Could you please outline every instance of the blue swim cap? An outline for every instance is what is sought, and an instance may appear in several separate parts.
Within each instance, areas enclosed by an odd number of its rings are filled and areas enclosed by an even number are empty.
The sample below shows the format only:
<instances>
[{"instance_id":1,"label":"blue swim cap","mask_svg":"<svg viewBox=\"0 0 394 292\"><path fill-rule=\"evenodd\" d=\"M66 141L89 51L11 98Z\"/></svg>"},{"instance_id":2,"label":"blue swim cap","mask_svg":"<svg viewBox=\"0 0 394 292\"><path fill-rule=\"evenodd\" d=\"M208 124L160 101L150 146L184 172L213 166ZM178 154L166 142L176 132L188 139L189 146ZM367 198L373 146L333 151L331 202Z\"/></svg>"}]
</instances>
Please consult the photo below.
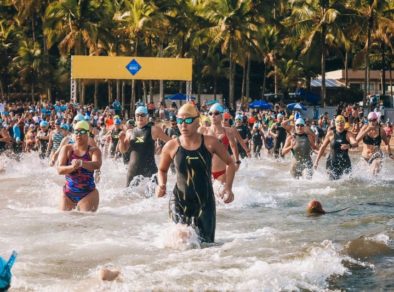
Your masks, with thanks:
<instances>
[{"instance_id":1,"label":"blue swim cap","mask_svg":"<svg viewBox=\"0 0 394 292\"><path fill-rule=\"evenodd\" d=\"M84 121L85 119L83 115L79 113L74 117L73 121L75 122Z\"/></svg>"},{"instance_id":2,"label":"blue swim cap","mask_svg":"<svg viewBox=\"0 0 394 292\"><path fill-rule=\"evenodd\" d=\"M7 263L1 256L0 259L0 290L2 291L8 288L10 285L12 277L11 269L15 262L17 254L14 250Z\"/></svg>"},{"instance_id":3,"label":"blue swim cap","mask_svg":"<svg viewBox=\"0 0 394 292\"><path fill-rule=\"evenodd\" d=\"M68 131L69 131L69 125L67 124L62 124L60 127L60 128L65 130Z\"/></svg>"},{"instance_id":4,"label":"blue swim cap","mask_svg":"<svg viewBox=\"0 0 394 292\"><path fill-rule=\"evenodd\" d=\"M115 119L114 124L116 125L120 125L121 123L121 119Z\"/></svg>"},{"instance_id":5,"label":"blue swim cap","mask_svg":"<svg viewBox=\"0 0 394 292\"><path fill-rule=\"evenodd\" d=\"M84 118L87 122L88 121L90 120L90 116L87 114L85 114Z\"/></svg>"},{"instance_id":6,"label":"blue swim cap","mask_svg":"<svg viewBox=\"0 0 394 292\"><path fill-rule=\"evenodd\" d=\"M216 112L223 113L224 111L224 110L223 106L219 103L216 103L212 105L209 111L209 112L213 112L218 111Z\"/></svg>"},{"instance_id":7,"label":"blue swim cap","mask_svg":"<svg viewBox=\"0 0 394 292\"><path fill-rule=\"evenodd\" d=\"M57 125L61 125L61 120L59 119L57 119L55 123Z\"/></svg>"},{"instance_id":8,"label":"blue swim cap","mask_svg":"<svg viewBox=\"0 0 394 292\"><path fill-rule=\"evenodd\" d=\"M44 120L40 122L40 126L43 127L48 127L48 122L47 122Z\"/></svg>"},{"instance_id":9,"label":"blue swim cap","mask_svg":"<svg viewBox=\"0 0 394 292\"><path fill-rule=\"evenodd\" d=\"M148 113L148 111L146 107L144 106L138 106L136 110L135 109L135 114L143 114L147 115Z\"/></svg>"},{"instance_id":10,"label":"blue swim cap","mask_svg":"<svg viewBox=\"0 0 394 292\"><path fill-rule=\"evenodd\" d=\"M235 120L242 121L243 120L243 116L239 114L237 116L236 114Z\"/></svg>"}]
</instances>

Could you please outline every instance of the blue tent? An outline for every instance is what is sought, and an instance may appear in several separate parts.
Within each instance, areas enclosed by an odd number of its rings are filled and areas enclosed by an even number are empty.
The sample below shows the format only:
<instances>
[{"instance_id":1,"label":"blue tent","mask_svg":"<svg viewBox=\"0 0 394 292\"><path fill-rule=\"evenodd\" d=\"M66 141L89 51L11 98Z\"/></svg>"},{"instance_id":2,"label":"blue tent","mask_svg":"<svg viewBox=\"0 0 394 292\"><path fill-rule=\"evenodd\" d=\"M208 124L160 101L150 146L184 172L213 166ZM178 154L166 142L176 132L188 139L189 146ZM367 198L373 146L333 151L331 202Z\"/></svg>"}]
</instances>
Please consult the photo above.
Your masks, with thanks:
<instances>
[{"instance_id":1,"label":"blue tent","mask_svg":"<svg viewBox=\"0 0 394 292\"><path fill-rule=\"evenodd\" d=\"M319 103L321 98L320 95L313 93L302 88L300 88L296 90L295 95L296 96L312 104L317 104Z\"/></svg>"},{"instance_id":2,"label":"blue tent","mask_svg":"<svg viewBox=\"0 0 394 292\"><path fill-rule=\"evenodd\" d=\"M180 93L176 93L176 94L164 97L166 98L164 99L177 100L187 100L187 96L184 94ZM191 99L195 99L195 97L191 97Z\"/></svg>"},{"instance_id":3,"label":"blue tent","mask_svg":"<svg viewBox=\"0 0 394 292\"><path fill-rule=\"evenodd\" d=\"M302 110L306 111L308 109L305 106L299 103L291 103L287 105L287 107L288 109L293 111L294 110L298 110L298 111Z\"/></svg>"},{"instance_id":4,"label":"blue tent","mask_svg":"<svg viewBox=\"0 0 394 292\"><path fill-rule=\"evenodd\" d=\"M250 109L251 108L264 109L272 109L272 105L266 102L267 101L260 100L256 100L249 104Z\"/></svg>"}]
</instances>

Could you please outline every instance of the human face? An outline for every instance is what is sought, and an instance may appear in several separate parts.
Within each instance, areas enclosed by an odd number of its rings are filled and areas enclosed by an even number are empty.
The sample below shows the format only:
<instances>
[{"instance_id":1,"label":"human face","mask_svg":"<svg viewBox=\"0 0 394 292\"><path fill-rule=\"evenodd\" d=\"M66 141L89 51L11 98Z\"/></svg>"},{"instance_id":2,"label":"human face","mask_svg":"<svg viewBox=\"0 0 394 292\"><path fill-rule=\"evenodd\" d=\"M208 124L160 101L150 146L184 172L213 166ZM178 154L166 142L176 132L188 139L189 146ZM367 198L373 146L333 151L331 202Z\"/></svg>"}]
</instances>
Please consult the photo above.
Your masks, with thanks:
<instances>
[{"instance_id":1,"label":"human face","mask_svg":"<svg viewBox=\"0 0 394 292\"><path fill-rule=\"evenodd\" d=\"M303 133L305 128L305 125L301 123L297 124L296 123L295 128L297 133Z\"/></svg>"},{"instance_id":2,"label":"human face","mask_svg":"<svg viewBox=\"0 0 394 292\"><path fill-rule=\"evenodd\" d=\"M77 143L87 143L88 141L88 135L89 131L84 129L75 129L74 132L73 132L76 138Z\"/></svg>"},{"instance_id":3,"label":"human face","mask_svg":"<svg viewBox=\"0 0 394 292\"><path fill-rule=\"evenodd\" d=\"M368 119L368 121L371 125L372 123L374 126L377 121L377 119Z\"/></svg>"},{"instance_id":4,"label":"human face","mask_svg":"<svg viewBox=\"0 0 394 292\"><path fill-rule=\"evenodd\" d=\"M148 116L146 114L140 113L138 113L135 115L136 119L136 123L139 128L141 128L145 126L148 122Z\"/></svg>"},{"instance_id":5,"label":"human face","mask_svg":"<svg viewBox=\"0 0 394 292\"><path fill-rule=\"evenodd\" d=\"M211 111L213 112L209 112L210 119L212 124L216 125L221 123L222 119L222 113L221 113L217 111Z\"/></svg>"},{"instance_id":6,"label":"human face","mask_svg":"<svg viewBox=\"0 0 394 292\"><path fill-rule=\"evenodd\" d=\"M187 136L187 137L197 133L198 125L199 127L198 120L199 116L193 117L192 117L188 114L184 114L180 113L177 117L177 121L178 127L182 135Z\"/></svg>"},{"instance_id":7,"label":"human face","mask_svg":"<svg viewBox=\"0 0 394 292\"><path fill-rule=\"evenodd\" d=\"M343 131L345 126L345 122L343 121L335 121L335 123L337 131L341 132Z\"/></svg>"}]
</instances>

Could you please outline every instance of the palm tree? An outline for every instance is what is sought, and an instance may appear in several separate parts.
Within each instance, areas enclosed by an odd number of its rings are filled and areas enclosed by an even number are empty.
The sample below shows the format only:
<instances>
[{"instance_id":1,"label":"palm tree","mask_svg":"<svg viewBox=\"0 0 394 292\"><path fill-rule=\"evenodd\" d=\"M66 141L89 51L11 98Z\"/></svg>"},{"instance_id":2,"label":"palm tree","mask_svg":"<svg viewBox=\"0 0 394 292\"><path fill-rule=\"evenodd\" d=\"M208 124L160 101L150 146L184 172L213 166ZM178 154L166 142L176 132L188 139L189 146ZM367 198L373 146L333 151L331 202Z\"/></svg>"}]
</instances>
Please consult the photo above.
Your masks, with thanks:
<instances>
[{"instance_id":1,"label":"palm tree","mask_svg":"<svg viewBox=\"0 0 394 292\"><path fill-rule=\"evenodd\" d=\"M291 15L283 21L285 25L294 32L295 38L301 40L303 48L302 53L305 53L319 46L320 50L320 58L322 82L321 91L321 96L325 106L326 104L326 86L325 82L327 46L335 44L334 40L339 39L344 43L346 39L344 28L341 23L346 22L347 14L341 13L346 10L345 4L335 0L332 4L329 0L313 0L309 1L297 0L291 1Z\"/></svg>"},{"instance_id":2,"label":"palm tree","mask_svg":"<svg viewBox=\"0 0 394 292\"><path fill-rule=\"evenodd\" d=\"M231 107L235 108L234 88L235 68L235 53L238 51L242 51L243 46L247 43L251 44L252 42L250 38L257 27L257 24L254 17L253 2L250 0L215 0L206 3L206 18L211 22L212 26L210 29L211 36L214 44L220 45L221 51L228 56L229 62L229 101Z\"/></svg>"},{"instance_id":3,"label":"palm tree","mask_svg":"<svg viewBox=\"0 0 394 292\"><path fill-rule=\"evenodd\" d=\"M206 77L212 77L213 79L213 90L214 98L216 101L217 87L217 80L223 76L224 74L224 65L227 60L223 58L222 57L219 53L215 53L217 54L212 54L208 56L202 70L202 74Z\"/></svg>"},{"instance_id":4,"label":"palm tree","mask_svg":"<svg viewBox=\"0 0 394 292\"><path fill-rule=\"evenodd\" d=\"M99 37L110 38L107 24L112 20L114 11L113 10L112 1L108 0L62 0L51 3L47 8L45 14L44 33L47 39L49 49L55 44L57 44L62 55L66 55L72 52L76 55L84 55L96 52ZM85 93L83 81L80 90L80 101L83 105L85 101Z\"/></svg>"}]
</instances>

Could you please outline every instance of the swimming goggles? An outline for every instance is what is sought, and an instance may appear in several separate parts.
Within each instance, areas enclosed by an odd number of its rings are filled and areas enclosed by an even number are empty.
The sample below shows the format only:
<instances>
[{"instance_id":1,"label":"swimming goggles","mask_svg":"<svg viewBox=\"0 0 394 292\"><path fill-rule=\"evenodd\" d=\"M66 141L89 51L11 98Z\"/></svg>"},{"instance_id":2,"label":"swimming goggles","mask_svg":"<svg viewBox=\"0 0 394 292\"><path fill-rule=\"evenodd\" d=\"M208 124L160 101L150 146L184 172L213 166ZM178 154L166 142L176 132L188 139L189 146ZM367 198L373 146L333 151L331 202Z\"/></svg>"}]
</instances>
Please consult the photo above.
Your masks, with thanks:
<instances>
[{"instance_id":1,"label":"swimming goggles","mask_svg":"<svg viewBox=\"0 0 394 292\"><path fill-rule=\"evenodd\" d=\"M190 117L186 118L182 119L184 118L178 118L177 116L176 120L177 124L181 125L183 123L188 124L186 125L192 124L195 119L199 118L199 116L195 116L197 117Z\"/></svg>"}]
</instances>

